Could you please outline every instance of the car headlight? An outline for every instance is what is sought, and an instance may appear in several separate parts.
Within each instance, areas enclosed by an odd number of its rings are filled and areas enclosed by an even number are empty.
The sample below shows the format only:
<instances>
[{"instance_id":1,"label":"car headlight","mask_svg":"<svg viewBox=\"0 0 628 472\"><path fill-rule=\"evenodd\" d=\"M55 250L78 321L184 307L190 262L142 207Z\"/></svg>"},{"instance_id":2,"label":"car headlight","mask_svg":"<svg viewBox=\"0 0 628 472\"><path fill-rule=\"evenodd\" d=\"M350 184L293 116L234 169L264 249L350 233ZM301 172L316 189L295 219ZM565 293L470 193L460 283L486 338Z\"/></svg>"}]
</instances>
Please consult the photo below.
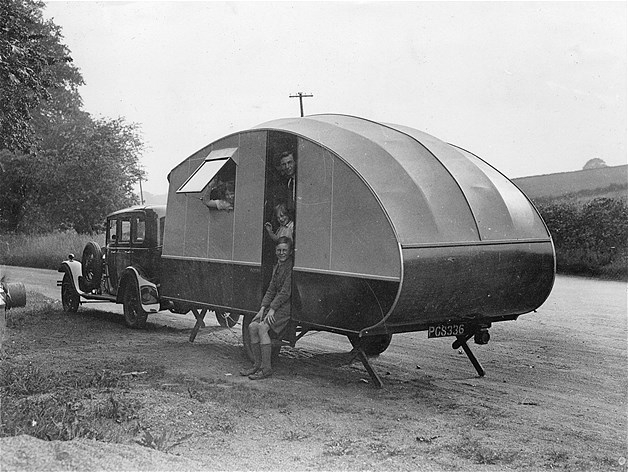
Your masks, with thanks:
<instances>
[{"instance_id":1,"label":"car headlight","mask_svg":"<svg viewBox=\"0 0 628 472\"><path fill-rule=\"evenodd\" d=\"M154 304L159 303L157 291L155 287L149 286L142 286L141 289L141 302L143 305Z\"/></svg>"}]
</instances>

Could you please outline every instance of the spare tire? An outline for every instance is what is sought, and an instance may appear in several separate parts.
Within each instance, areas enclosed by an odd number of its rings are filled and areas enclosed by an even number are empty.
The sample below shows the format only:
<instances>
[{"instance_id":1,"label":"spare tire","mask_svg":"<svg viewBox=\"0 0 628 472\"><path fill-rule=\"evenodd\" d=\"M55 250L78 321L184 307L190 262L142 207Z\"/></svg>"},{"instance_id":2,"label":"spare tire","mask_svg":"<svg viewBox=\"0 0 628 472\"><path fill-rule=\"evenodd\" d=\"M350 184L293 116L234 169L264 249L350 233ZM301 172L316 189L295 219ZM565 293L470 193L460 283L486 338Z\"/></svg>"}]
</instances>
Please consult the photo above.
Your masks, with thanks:
<instances>
[{"instance_id":1,"label":"spare tire","mask_svg":"<svg viewBox=\"0 0 628 472\"><path fill-rule=\"evenodd\" d=\"M82 269L83 285L86 291L91 291L100 287L103 269L102 251L98 243L91 241L84 248L82 256Z\"/></svg>"}]
</instances>

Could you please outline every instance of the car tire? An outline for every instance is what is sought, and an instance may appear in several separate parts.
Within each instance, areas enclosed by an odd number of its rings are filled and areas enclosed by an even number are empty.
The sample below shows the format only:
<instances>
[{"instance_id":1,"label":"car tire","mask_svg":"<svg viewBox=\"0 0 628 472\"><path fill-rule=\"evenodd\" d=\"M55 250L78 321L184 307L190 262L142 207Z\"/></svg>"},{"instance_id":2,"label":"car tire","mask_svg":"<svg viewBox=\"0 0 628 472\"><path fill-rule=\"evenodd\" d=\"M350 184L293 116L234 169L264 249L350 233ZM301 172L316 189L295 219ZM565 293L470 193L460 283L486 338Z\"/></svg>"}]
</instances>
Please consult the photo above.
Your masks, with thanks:
<instances>
[{"instance_id":1,"label":"car tire","mask_svg":"<svg viewBox=\"0 0 628 472\"><path fill-rule=\"evenodd\" d=\"M73 313L77 312L80 302L80 297L74 286L73 281L71 277L68 273L65 273L62 280L61 289L61 298L63 310L64 312Z\"/></svg>"},{"instance_id":2,"label":"car tire","mask_svg":"<svg viewBox=\"0 0 628 472\"><path fill-rule=\"evenodd\" d=\"M363 337L361 338L356 335L348 335L349 340L354 348L361 347L364 352L367 356L376 356L384 352L389 346L392 339L392 334L381 334L383 335L378 335Z\"/></svg>"},{"instance_id":3,"label":"car tire","mask_svg":"<svg viewBox=\"0 0 628 472\"><path fill-rule=\"evenodd\" d=\"M82 256L82 267L83 285L88 292L100 287L102 275L103 265L102 251L98 243L91 241L84 248Z\"/></svg>"},{"instance_id":4,"label":"car tire","mask_svg":"<svg viewBox=\"0 0 628 472\"><path fill-rule=\"evenodd\" d=\"M123 296L123 307L125 323L129 327L135 329L140 329L145 327L148 315L141 306L139 293L137 285L134 280L126 283L126 284Z\"/></svg>"}]
</instances>

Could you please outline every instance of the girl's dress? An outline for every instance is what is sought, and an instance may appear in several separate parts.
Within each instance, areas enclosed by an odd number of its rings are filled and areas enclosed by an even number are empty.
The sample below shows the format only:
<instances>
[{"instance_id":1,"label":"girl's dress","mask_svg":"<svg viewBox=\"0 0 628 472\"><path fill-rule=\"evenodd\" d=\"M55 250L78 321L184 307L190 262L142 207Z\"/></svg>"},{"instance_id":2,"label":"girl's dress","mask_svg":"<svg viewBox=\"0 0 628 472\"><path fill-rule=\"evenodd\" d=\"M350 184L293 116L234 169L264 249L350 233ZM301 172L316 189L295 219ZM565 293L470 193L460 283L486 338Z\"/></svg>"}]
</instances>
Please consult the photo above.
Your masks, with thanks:
<instances>
[{"instance_id":1,"label":"girl's dress","mask_svg":"<svg viewBox=\"0 0 628 472\"><path fill-rule=\"evenodd\" d=\"M294 223L295 222L291 221L285 225L282 225L276 230L275 235L278 238L284 236L289 237L292 241L293 237L293 233Z\"/></svg>"},{"instance_id":2,"label":"girl's dress","mask_svg":"<svg viewBox=\"0 0 628 472\"><path fill-rule=\"evenodd\" d=\"M275 309L275 322L269 326L276 334L280 334L290 320L291 312L291 289L292 259L288 258L284 263L279 262L275 265L269 286L262 301L262 306L268 307L263 317L265 318L269 308Z\"/></svg>"}]
</instances>

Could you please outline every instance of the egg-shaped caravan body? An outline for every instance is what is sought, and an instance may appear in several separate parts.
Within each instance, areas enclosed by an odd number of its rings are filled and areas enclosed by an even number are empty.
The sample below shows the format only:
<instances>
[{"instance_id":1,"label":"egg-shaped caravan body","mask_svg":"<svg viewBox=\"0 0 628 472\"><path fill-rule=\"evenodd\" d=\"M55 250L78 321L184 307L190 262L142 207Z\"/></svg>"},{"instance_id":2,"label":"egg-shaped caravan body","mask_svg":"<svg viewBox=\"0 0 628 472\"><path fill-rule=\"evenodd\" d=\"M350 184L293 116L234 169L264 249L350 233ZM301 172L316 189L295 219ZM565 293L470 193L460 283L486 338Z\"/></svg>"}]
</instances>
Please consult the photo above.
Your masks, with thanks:
<instances>
[{"instance_id":1,"label":"egg-shaped caravan body","mask_svg":"<svg viewBox=\"0 0 628 472\"><path fill-rule=\"evenodd\" d=\"M260 125L261 129L280 129L301 136L304 145L318 150L308 153L310 160L300 160L300 184L297 203L298 225L294 276L302 309L294 315L300 320L326 330L356 331L363 335L425 330L432 326L457 320L468 320L477 325L513 318L538 308L549 295L554 281L555 261L552 241L544 222L526 196L508 179L476 156L414 129L340 115L316 115L305 118L280 120Z\"/></svg>"},{"instance_id":2,"label":"egg-shaped caravan body","mask_svg":"<svg viewBox=\"0 0 628 472\"><path fill-rule=\"evenodd\" d=\"M294 248L292 320L307 328L360 336L422 330L454 320L470 320L477 325L513 318L538 308L549 295L554 279L554 253L551 238L540 216L522 192L504 176L471 153L410 128L341 115L318 115L277 120L219 139L183 161L169 175L168 213L164 241L162 294L180 306L204 305L247 313L256 312L273 270L274 258L272 234L279 231L277 212L290 216ZM227 199L224 188L233 190ZM268 221L273 230L263 228Z\"/></svg>"}]
</instances>

